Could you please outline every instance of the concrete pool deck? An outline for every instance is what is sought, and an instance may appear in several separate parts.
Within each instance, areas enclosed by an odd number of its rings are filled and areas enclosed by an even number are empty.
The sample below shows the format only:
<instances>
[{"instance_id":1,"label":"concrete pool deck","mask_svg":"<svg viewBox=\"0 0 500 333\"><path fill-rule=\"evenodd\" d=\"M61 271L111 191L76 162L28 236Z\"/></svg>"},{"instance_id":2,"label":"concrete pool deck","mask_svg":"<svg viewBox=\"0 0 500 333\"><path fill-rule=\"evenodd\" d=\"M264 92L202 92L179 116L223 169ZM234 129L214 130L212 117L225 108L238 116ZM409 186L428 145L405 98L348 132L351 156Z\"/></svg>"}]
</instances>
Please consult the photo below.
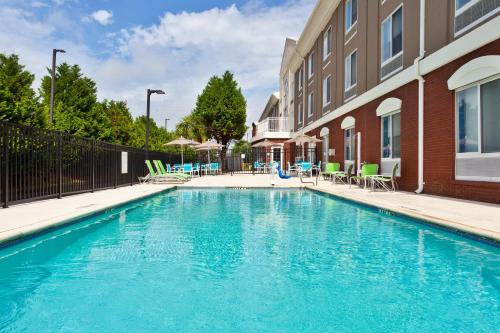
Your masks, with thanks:
<instances>
[{"instance_id":1,"label":"concrete pool deck","mask_svg":"<svg viewBox=\"0 0 500 333\"><path fill-rule=\"evenodd\" d=\"M500 205L491 204L427 195L418 195L407 192L386 193L381 191L373 192L353 186L350 190L348 185L334 185L329 181L319 181L318 186L301 183L297 177L289 180L275 179L275 188L307 188L414 218L424 220L431 223L500 242ZM61 199L54 199L13 206L7 209L0 209L0 244L27 236L43 230L62 225L76 219L131 201L145 197L177 186L175 185L137 185L65 197ZM187 183L176 187L183 188L221 187L256 188L271 187L269 175L224 175L195 178Z\"/></svg>"}]
</instances>

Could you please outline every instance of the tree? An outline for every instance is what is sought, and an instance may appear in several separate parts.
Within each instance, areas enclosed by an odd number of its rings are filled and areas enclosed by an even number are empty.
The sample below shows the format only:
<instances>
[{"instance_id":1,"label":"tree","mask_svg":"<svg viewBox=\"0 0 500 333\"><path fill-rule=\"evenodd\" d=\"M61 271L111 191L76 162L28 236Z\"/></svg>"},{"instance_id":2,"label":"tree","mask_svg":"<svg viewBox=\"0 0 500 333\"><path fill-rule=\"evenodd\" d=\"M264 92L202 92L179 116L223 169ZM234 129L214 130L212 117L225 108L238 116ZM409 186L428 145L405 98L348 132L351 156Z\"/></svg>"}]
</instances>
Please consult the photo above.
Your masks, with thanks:
<instances>
[{"instance_id":1,"label":"tree","mask_svg":"<svg viewBox=\"0 0 500 333\"><path fill-rule=\"evenodd\" d=\"M241 140L236 142L232 150L233 153L238 155L239 154L251 154L251 148L252 150L251 143L245 140Z\"/></svg>"},{"instance_id":2,"label":"tree","mask_svg":"<svg viewBox=\"0 0 500 333\"><path fill-rule=\"evenodd\" d=\"M192 139L196 141L201 142L207 139L207 136L204 130L202 123L200 123L199 119L195 118L193 114L183 117L181 121L177 124L175 132L180 136L187 138Z\"/></svg>"},{"instance_id":3,"label":"tree","mask_svg":"<svg viewBox=\"0 0 500 333\"><path fill-rule=\"evenodd\" d=\"M225 146L232 139L238 140L242 138L247 129L245 124L246 120L246 101L232 74L227 70L222 77L213 76L209 81L202 94L198 96L196 106L191 115L202 127L207 136L215 138Z\"/></svg>"},{"instance_id":4,"label":"tree","mask_svg":"<svg viewBox=\"0 0 500 333\"><path fill-rule=\"evenodd\" d=\"M24 69L24 66L19 63L19 57L16 55L7 56L0 53L0 120L6 120L15 123L23 124L38 127L43 127L46 122L46 118L40 106L39 101L32 87L35 76Z\"/></svg>"},{"instance_id":5,"label":"tree","mask_svg":"<svg viewBox=\"0 0 500 333\"><path fill-rule=\"evenodd\" d=\"M95 82L82 74L79 66L62 63L56 67L56 74L54 102L54 119L53 128L84 137L93 137L97 139L105 139L110 137L109 127L106 116L101 105L97 105L97 90ZM42 80L40 92L43 102L44 109L49 112L50 103L51 75L46 75Z\"/></svg>"},{"instance_id":6,"label":"tree","mask_svg":"<svg viewBox=\"0 0 500 333\"><path fill-rule=\"evenodd\" d=\"M131 145L134 128L134 121L128 108L126 102L120 101L112 101L105 100L100 103L104 112L107 116L110 129L111 142L123 145Z\"/></svg>"},{"instance_id":7,"label":"tree","mask_svg":"<svg viewBox=\"0 0 500 333\"><path fill-rule=\"evenodd\" d=\"M154 119L150 119L149 147L149 151L155 151L170 152L179 151L174 147L168 147L164 144L171 141L175 138L175 134L173 132L169 132L162 127L158 127ZM136 118L133 124L133 134L131 138L131 145L141 149L145 148L146 124L146 116L143 115Z\"/></svg>"}]
</instances>

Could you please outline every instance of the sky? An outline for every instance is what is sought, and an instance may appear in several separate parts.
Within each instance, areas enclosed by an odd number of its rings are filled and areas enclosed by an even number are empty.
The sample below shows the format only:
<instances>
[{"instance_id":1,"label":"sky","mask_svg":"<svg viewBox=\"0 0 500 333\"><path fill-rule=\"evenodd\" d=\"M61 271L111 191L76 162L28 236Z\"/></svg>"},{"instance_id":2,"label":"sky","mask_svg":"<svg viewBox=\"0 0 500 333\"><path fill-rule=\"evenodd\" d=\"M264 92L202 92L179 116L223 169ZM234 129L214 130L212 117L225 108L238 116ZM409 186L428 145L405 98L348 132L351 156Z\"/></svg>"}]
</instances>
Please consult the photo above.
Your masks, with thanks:
<instances>
[{"instance_id":1,"label":"sky","mask_svg":"<svg viewBox=\"0 0 500 333\"><path fill-rule=\"evenodd\" d=\"M0 0L0 52L6 54L19 54L22 63L36 76L35 87L38 91L41 78L50 66L52 49L59 48L66 50L67 54L58 54L58 63L63 62L80 65L84 74L96 80L99 99L126 100L134 117L145 113L146 89L164 89L167 95L152 96L151 115L162 126L165 118L170 118L168 128L172 129L179 120L194 108L196 100L211 76L223 74L226 69L233 72L247 100L247 124L257 120L271 94L278 89L281 58L286 37L298 38L314 5L314 0L100 0Z\"/></svg>"}]
</instances>

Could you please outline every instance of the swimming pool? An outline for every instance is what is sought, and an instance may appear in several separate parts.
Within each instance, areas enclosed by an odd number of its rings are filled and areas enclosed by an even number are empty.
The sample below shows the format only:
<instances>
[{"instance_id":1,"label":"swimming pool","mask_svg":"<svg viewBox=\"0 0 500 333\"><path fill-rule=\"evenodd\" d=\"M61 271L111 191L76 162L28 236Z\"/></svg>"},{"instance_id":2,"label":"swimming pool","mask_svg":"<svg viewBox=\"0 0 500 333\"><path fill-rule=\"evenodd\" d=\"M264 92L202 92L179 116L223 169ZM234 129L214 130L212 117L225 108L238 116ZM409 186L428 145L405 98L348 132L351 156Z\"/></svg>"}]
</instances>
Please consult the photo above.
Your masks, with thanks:
<instances>
[{"instance_id":1,"label":"swimming pool","mask_svg":"<svg viewBox=\"0 0 500 333\"><path fill-rule=\"evenodd\" d=\"M305 190L238 190L195 189L171 191L103 213L61 229L0 250L0 331L55 332L183 331L198 332L221 331L256 332L368 332L404 331L409 332L493 332L499 327L500 283L500 249L452 233Z\"/></svg>"}]
</instances>

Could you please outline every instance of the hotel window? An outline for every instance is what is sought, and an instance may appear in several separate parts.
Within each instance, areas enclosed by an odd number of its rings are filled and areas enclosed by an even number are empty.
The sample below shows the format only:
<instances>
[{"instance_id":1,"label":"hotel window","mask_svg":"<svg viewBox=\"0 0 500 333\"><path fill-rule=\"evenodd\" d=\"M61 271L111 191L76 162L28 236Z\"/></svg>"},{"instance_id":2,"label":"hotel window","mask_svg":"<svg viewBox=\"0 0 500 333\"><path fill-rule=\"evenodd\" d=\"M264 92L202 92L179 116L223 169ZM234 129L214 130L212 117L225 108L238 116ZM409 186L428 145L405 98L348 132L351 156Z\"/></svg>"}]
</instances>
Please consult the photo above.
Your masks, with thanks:
<instances>
[{"instance_id":1,"label":"hotel window","mask_svg":"<svg viewBox=\"0 0 500 333\"><path fill-rule=\"evenodd\" d=\"M500 112L498 107L500 104L500 77L496 79L461 90L456 92L457 127L457 153L496 153L500 152Z\"/></svg>"},{"instance_id":2,"label":"hotel window","mask_svg":"<svg viewBox=\"0 0 500 333\"><path fill-rule=\"evenodd\" d=\"M299 71L299 76L298 81L299 81L298 83L299 91L302 89L303 85L304 78L303 77L303 69L302 67Z\"/></svg>"},{"instance_id":3,"label":"hotel window","mask_svg":"<svg viewBox=\"0 0 500 333\"><path fill-rule=\"evenodd\" d=\"M345 28L346 34L352 27L357 21L357 0L346 0L345 3Z\"/></svg>"},{"instance_id":4,"label":"hotel window","mask_svg":"<svg viewBox=\"0 0 500 333\"><path fill-rule=\"evenodd\" d=\"M475 3L479 1L477 0L455 0L455 10L457 14L457 12L461 12L465 9L471 7L469 6Z\"/></svg>"},{"instance_id":5,"label":"hotel window","mask_svg":"<svg viewBox=\"0 0 500 333\"><path fill-rule=\"evenodd\" d=\"M303 106L301 102L298 106L298 127L300 128L302 124L303 120Z\"/></svg>"},{"instance_id":6,"label":"hotel window","mask_svg":"<svg viewBox=\"0 0 500 333\"><path fill-rule=\"evenodd\" d=\"M403 51L403 10L402 6L398 9L391 15L382 23L381 34L381 55L382 65L383 65L402 53Z\"/></svg>"},{"instance_id":7,"label":"hotel window","mask_svg":"<svg viewBox=\"0 0 500 333\"><path fill-rule=\"evenodd\" d=\"M323 107L325 107L329 105L331 101L331 76L329 76L323 80Z\"/></svg>"},{"instance_id":8,"label":"hotel window","mask_svg":"<svg viewBox=\"0 0 500 333\"><path fill-rule=\"evenodd\" d=\"M344 159L345 161L349 161L351 162L355 160L355 136L354 127L352 127L344 130L344 155L345 153Z\"/></svg>"},{"instance_id":9,"label":"hotel window","mask_svg":"<svg viewBox=\"0 0 500 333\"><path fill-rule=\"evenodd\" d=\"M329 27L327 31L323 33L323 60L326 60L329 56L331 54L332 48L332 27Z\"/></svg>"},{"instance_id":10,"label":"hotel window","mask_svg":"<svg viewBox=\"0 0 500 333\"><path fill-rule=\"evenodd\" d=\"M382 158L393 159L400 158L400 139L401 137L400 112L391 114L382 117Z\"/></svg>"},{"instance_id":11,"label":"hotel window","mask_svg":"<svg viewBox=\"0 0 500 333\"><path fill-rule=\"evenodd\" d=\"M345 91L346 91L355 86L357 82L357 52L355 51L349 55L345 60Z\"/></svg>"},{"instance_id":12,"label":"hotel window","mask_svg":"<svg viewBox=\"0 0 500 333\"><path fill-rule=\"evenodd\" d=\"M308 117L312 117L314 109L314 93L310 93L308 96Z\"/></svg>"},{"instance_id":13,"label":"hotel window","mask_svg":"<svg viewBox=\"0 0 500 333\"><path fill-rule=\"evenodd\" d=\"M314 52L313 52L309 55L308 60L308 79L309 79L313 76L314 72Z\"/></svg>"}]
</instances>

